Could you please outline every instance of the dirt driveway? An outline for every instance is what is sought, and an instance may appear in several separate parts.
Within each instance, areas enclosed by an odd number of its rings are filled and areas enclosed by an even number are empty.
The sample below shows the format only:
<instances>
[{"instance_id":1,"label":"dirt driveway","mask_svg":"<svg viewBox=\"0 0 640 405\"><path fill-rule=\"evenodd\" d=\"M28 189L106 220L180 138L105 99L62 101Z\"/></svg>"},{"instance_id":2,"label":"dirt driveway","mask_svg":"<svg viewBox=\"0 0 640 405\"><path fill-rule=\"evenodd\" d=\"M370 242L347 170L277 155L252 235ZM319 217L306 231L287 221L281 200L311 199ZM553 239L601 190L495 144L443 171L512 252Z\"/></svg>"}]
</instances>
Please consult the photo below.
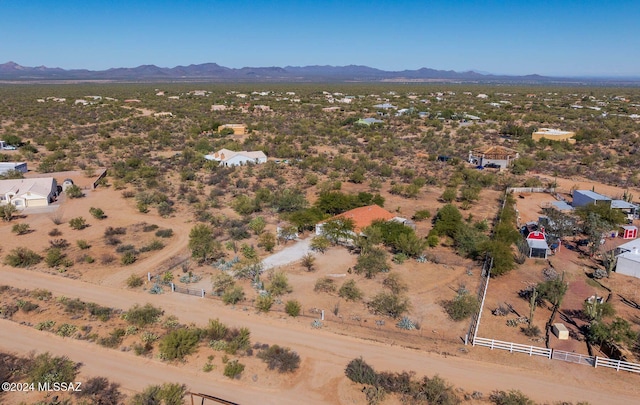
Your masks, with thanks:
<instances>
[{"instance_id":1,"label":"dirt driveway","mask_svg":"<svg viewBox=\"0 0 640 405\"><path fill-rule=\"evenodd\" d=\"M311 237L303 240L298 240L293 244L274 254L266 258L262 262L265 270L286 265L300 260L308 253L312 253L314 252L310 249Z\"/></svg>"}]
</instances>

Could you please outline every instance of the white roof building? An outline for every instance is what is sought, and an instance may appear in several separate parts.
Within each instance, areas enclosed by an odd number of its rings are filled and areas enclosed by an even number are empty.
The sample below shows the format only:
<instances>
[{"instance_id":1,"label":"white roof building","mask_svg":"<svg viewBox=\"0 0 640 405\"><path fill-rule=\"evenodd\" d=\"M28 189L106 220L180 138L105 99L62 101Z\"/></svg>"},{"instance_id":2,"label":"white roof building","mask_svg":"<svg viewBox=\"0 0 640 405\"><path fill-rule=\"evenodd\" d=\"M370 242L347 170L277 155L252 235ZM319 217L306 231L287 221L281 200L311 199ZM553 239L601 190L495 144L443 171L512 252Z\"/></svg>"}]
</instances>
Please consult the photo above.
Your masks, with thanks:
<instances>
[{"instance_id":1,"label":"white roof building","mask_svg":"<svg viewBox=\"0 0 640 405\"><path fill-rule=\"evenodd\" d=\"M0 180L0 205L12 204L19 208L47 206L49 203L54 201L57 194L57 181L53 178L49 177L47 178L38 178L20 179Z\"/></svg>"},{"instance_id":2,"label":"white roof building","mask_svg":"<svg viewBox=\"0 0 640 405\"><path fill-rule=\"evenodd\" d=\"M267 156L261 151L233 151L226 149L221 149L213 154L205 155L205 159L212 161L219 161L221 166L237 166L249 164L262 164L267 162Z\"/></svg>"},{"instance_id":3,"label":"white roof building","mask_svg":"<svg viewBox=\"0 0 640 405\"><path fill-rule=\"evenodd\" d=\"M638 278L640 278L640 239L635 239L631 241L621 245L616 248L617 259L616 268L616 272L620 274L631 276Z\"/></svg>"}]
</instances>

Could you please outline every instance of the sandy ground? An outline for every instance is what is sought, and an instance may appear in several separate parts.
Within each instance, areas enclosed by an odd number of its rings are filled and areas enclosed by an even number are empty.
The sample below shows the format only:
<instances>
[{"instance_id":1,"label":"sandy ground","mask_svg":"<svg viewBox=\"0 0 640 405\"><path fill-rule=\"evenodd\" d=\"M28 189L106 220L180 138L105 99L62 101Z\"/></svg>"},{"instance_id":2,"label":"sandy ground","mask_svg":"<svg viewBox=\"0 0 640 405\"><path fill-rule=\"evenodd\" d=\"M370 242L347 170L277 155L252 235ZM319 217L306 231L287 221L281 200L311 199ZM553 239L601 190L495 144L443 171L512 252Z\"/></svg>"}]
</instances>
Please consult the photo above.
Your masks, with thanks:
<instances>
[{"instance_id":1,"label":"sandy ground","mask_svg":"<svg viewBox=\"0 0 640 405\"><path fill-rule=\"evenodd\" d=\"M1 268L3 283L21 288L47 288L56 295L74 297L104 305L125 309L136 303L149 302L163 308L166 314L177 315L181 321L202 324L209 318L216 317L231 326L250 326L253 340L286 345L297 351L303 360L301 368L291 385L283 389L255 391L247 381L225 381L223 376L210 382L211 377L194 377L195 372L182 374L168 365L149 360L143 360L130 354L107 350L85 342L54 337L43 339L44 333L3 320L0 324L0 349L24 353L32 349L66 355L85 364L89 373L106 376L120 383L125 389L137 390L151 383L166 381L184 382L193 389L243 403L256 403L255 399L260 398L260 403L299 403L300 398L305 398L307 403L353 403L338 395L338 388L344 383L343 370L348 361L361 355L378 370L413 370L420 374L439 374L454 384L469 391L475 390L487 393L494 389L519 389L538 401L569 400L588 400L593 404L631 404L640 394L639 376L521 356L511 355L509 365L481 362L459 356L451 357L334 334L327 330L315 330L290 318L277 319L227 307L213 307L200 298L176 294L166 294L162 296L143 295L139 292L115 289L45 274L34 277L34 273L28 270ZM473 349L469 357L486 357L487 349ZM492 357L503 359L504 353L492 353ZM591 381L587 387L583 382L587 380Z\"/></svg>"},{"instance_id":2,"label":"sandy ground","mask_svg":"<svg viewBox=\"0 0 640 405\"><path fill-rule=\"evenodd\" d=\"M310 248L311 238L309 237L302 240L297 240L282 250L274 254L269 256L262 261L265 270L285 265L301 260L307 253L311 253L316 256Z\"/></svg>"}]
</instances>

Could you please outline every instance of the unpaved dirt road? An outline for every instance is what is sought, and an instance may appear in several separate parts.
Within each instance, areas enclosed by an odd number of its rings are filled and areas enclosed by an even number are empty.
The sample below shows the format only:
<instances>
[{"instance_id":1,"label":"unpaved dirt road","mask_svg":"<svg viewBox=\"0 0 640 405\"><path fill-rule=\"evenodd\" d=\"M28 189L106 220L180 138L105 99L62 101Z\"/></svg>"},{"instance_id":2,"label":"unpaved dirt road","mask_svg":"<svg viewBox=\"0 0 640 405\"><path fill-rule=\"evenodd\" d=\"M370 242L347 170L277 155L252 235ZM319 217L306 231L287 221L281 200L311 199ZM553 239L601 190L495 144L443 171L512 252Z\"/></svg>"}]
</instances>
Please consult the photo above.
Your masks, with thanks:
<instances>
[{"instance_id":1,"label":"unpaved dirt road","mask_svg":"<svg viewBox=\"0 0 640 405\"><path fill-rule=\"evenodd\" d=\"M87 342L60 338L6 321L0 321L0 350L22 353L32 349L66 355L85 364L85 370L90 374L103 376L120 383L125 389L138 390L149 384L167 381L186 383L193 390L219 396L245 404L258 403L341 403L336 387L346 365L351 359L361 356L378 370L400 371L413 370L419 375L440 375L455 385L469 391L476 390L487 394L496 389L506 390L518 389L538 401L585 400L592 404L635 404L640 396L640 376L601 368L595 369L589 367L515 354L511 355L509 366L477 361L470 358L446 356L334 334L327 330L316 330L295 320L284 318L279 319L227 307L221 307L206 299L178 294L151 295L147 293L112 288L22 269L9 268L2 266L0 270L0 283L26 289L45 288L54 293L117 308L128 309L132 304L149 302L164 309L166 314L176 315L182 322L203 325L211 318L217 318L231 326L247 326L251 328L252 340L287 346L298 352L302 359L301 369L292 384L284 390L261 389L225 379L221 376L205 375L126 353L105 349ZM470 348L474 351L487 351L482 348ZM506 355L496 352L495 356Z\"/></svg>"}]
</instances>

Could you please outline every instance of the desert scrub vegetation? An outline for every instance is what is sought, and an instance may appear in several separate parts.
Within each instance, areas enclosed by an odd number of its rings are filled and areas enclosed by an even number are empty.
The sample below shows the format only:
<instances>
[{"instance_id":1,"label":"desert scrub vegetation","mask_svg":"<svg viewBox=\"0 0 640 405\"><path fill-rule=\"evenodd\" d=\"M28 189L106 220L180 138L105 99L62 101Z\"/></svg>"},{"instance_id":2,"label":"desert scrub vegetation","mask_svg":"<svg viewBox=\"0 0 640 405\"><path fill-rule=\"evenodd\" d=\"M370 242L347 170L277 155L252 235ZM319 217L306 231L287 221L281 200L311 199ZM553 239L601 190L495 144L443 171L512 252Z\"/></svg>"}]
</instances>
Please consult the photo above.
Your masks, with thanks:
<instances>
[{"instance_id":1,"label":"desert scrub vegetation","mask_svg":"<svg viewBox=\"0 0 640 405\"><path fill-rule=\"evenodd\" d=\"M42 257L35 252L27 248L19 247L14 249L8 254L4 257L4 263L10 266L24 268L36 265L42 261Z\"/></svg>"},{"instance_id":2,"label":"desert scrub vegetation","mask_svg":"<svg viewBox=\"0 0 640 405\"><path fill-rule=\"evenodd\" d=\"M348 301L358 301L362 299L363 294L361 290L357 286L355 280L351 279L344 282L338 291L338 295Z\"/></svg>"},{"instance_id":3,"label":"desert scrub vegetation","mask_svg":"<svg viewBox=\"0 0 640 405\"><path fill-rule=\"evenodd\" d=\"M198 329L179 328L171 331L161 339L159 343L160 357L165 360L182 360L188 355L194 352L201 338L202 331Z\"/></svg>"},{"instance_id":4,"label":"desert scrub vegetation","mask_svg":"<svg viewBox=\"0 0 640 405\"><path fill-rule=\"evenodd\" d=\"M335 284L335 280L331 278L327 277L324 277L317 280L314 286L314 291L316 292L333 293L335 292L337 288Z\"/></svg>"},{"instance_id":5,"label":"desert scrub vegetation","mask_svg":"<svg viewBox=\"0 0 640 405\"><path fill-rule=\"evenodd\" d=\"M144 279L140 276L133 274L127 278L126 283L126 284L128 288L135 288L140 287L145 284L144 283Z\"/></svg>"},{"instance_id":6,"label":"desert scrub vegetation","mask_svg":"<svg viewBox=\"0 0 640 405\"><path fill-rule=\"evenodd\" d=\"M69 225L72 229L77 230L81 230L87 227L86 220L82 217L76 217L69 220Z\"/></svg>"},{"instance_id":7,"label":"desert scrub vegetation","mask_svg":"<svg viewBox=\"0 0 640 405\"><path fill-rule=\"evenodd\" d=\"M468 318L478 311L480 305L476 297L465 292L458 294L454 299L444 302L443 307L451 319L455 321L460 321Z\"/></svg>"},{"instance_id":8,"label":"desert scrub vegetation","mask_svg":"<svg viewBox=\"0 0 640 405\"><path fill-rule=\"evenodd\" d=\"M132 307L125 313L123 317L128 323L132 324L141 328L158 322L159 318L165 312L162 309L154 307L154 306L148 303L143 306L137 304Z\"/></svg>"},{"instance_id":9,"label":"desert scrub vegetation","mask_svg":"<svg viewBox=\"0 0 640 405\"><path fill-rule=\"evenodd\" d=\"M415 373L403 371L399 373L385 372L377 372L360 357L349 362L345 370L346 376L353 382L367 385L363 390L368 404L379 404L387 394L392 395L399 395L404 403L421 404L456 405L461 402L452 386L439 376L415 378Z\"/></svg>"},{"instance_id":10,"label":"desert scrub vegetation","mask_svg":"<svg viewBox=\"0 0 640 405\"><path fill-rule=\"evenodd\" d=\"M175 405L182 405L184 402L184 397L187 391L185 384L171 383L165 383L161 385L151 385L144 389L143 392L136 394L132 397L129 403L131 405L147 405L152 404Z\"/></svg>"},{"instance_id":11,"label":"desert scrub vegetation","mask_svg":"<svg viewBox=\"0 0 640 405\"><path fill-rule=\"evenodd\" d=\"M286 302L285 307L285 312L290 316L295 317L299 316L301 311L302 307L299 301L295 300L290 300Z\"/></svg>"},{"instance_id":12,"label":"desert scrub vegetation","mask_svg":"<svg viewBox=\"0 0 640 405\"><path fill-rule=\"evenodd\" d=\"M375 295L367 304L369 308L373 313L397 319L410 309L410 304L409 300L406 296L382 291Z\"/></svg>"},{"instance_id":13,"label":"desert scrub vegetation","mask_svg":"<svg viewBox=\"0 0 640 405\"><path fill-rule=\"evenodd\" d=\"M245 368L245 365L241 363L237 360L232 360L226 364L223 372L224 376L225 376L231 379L239 379L241 375Z\"/></svg>"},{"instance_id":14,"label":"desert scrub vegetation","mask_svg":"<svg viewBox=\"0 0 640 405\"><path fill-rule=\"evenodd\" d=\"M257 354L257 357L265 362L270 370L276 370L280 373L288 373L293 372L299 368L300 362L300 358L298 354L288 348L281 347L277 345L269 346L265 348L262 344Z\"/></svg>"}]
</instances>

